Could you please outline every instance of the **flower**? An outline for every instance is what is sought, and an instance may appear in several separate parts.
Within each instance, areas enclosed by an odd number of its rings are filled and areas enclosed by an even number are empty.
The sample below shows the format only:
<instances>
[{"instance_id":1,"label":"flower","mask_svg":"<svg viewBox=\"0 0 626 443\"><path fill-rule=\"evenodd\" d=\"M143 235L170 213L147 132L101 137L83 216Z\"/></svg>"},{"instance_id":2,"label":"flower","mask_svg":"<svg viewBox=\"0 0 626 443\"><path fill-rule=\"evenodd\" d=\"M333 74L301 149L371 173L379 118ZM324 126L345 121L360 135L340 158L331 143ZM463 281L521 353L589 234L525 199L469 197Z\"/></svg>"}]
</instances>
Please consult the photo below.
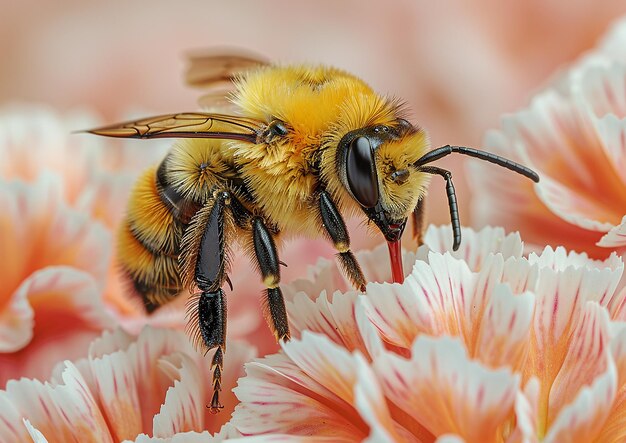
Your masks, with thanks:
<instances>
[{"instance_id":1,"label":"flower","mask_svg":"<svg viewBox=\"0 0 626 443\"><path fill-rule=\"evenodd\" d=\"M147 327L137 336L132 336L120 329L105 333L90 344L87 357L72 362L66 361L58 366L50 380L44 383L26 378L10 381L0 395L0 441L26 441L30 435L38 441L86 441L109 442L127 440L143 441L146 433L158 438L167 438L182 433L194 431L201 433L205 439L210 436L209 432L217 432L228 419L236 401L230 389L242 371L242 364L254 356L252 348L242 343L231 342L225 362L222 400L225 407L221 414L211 415L205 405L210 401L209 360L192 349L187 337L179 331ZM233 433L227 428L224 433Z\"/></svg>"},{"instance_id":2,"label":"flower","mask_svg":"<svg viewBox=\"0 0 626 443\"><path fill-rule=\"evenodd\" d=\"M109 235L102 225L66 205L63 200L60 181L53 175L43 175L32 184L0 181L0 204L3 209L0 215L0 279L3 283L0 292L0 387L10 378L20 376L46 376L59 357L72 357L84 352L88 343L104 329L113 326L113 320L106 310L100 297L110 253Z\"/></svg>"},{"instance_id":3,"label":"flower","mask_svg":"<svg viewBox=\"0 0 626 443\"><path fill-rule=\"evenodd\" d=\"M477 233L465 228L462 247L454 253L444 252L450 245L450 229L430 229L404 284L368 283L366 295L354 291L313 294L313 287L332 287L338 271L328 262L317 267L315 282L295 281L290 291L288 308L296 339L283 345L280 353L246 364L246 375L234 390L240 401L230 423L244 435L292 435L323 437L335 441L385 440L402 441L564 441L575 436L582 441L619 441L625 428L623 394L626 390L626 324L618 320L626 291L615 292L624 267L615 253L604 261L593 261L585 255L547 247L539 254L522 257L523 244L517 234L505 236L502 229L487 228ZM365 264L366 273L379 272L386 251L382 248L361 256L362 262L379 264L375 268Z\"/></svg>"},{"instance_id":4,"label":"flower","mask_svg":"<svg viewBox=\"0 0 626 443\"><path fill-rule=\"evenodd\" d=\"M626 152L624 145L626 134L626 94L623 87L626 77L626 54L623 49L626 44L626 19L616 25L596 51L590 54L556 81L553 86L536 95L528 108L503 118L501 130L488 132L484 144L486 149L532 166L540 174L541 182L532 186L514 175L484 165L472 164L470 169L477 191L473 200L473 218L478 225L490 223L520 230L526 240L537 245L556 243L578 251L585 251L595 258L606 257L612 249L626 250Z\"/></svg>"}]
</instances>

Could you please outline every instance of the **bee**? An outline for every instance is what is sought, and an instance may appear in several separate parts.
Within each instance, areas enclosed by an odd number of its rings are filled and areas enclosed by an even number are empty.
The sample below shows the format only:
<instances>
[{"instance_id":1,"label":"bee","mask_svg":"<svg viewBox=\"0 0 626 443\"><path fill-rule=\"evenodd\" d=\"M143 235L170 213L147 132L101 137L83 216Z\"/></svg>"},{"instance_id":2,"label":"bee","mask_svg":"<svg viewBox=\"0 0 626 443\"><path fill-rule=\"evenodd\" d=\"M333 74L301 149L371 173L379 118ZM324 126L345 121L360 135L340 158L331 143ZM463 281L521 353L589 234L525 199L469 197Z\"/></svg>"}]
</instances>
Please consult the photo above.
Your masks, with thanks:
<instances>
[{"instance_id":1,"label":"bee","mask_svg":"<svg viewBox=\"0 0 626 443\"><path fill-rule=\"evenodd\" d=\"M413 235L421 237L424 199L431 175L444 178L451 219L454 251L461 245L461 231L455 191L451 173L430 163L453 153L471 156L509 169L537 182L540 178L531 169L490 153L462 146L444 146L431 151L426 131L409 121L404 103L378 94L360 78L342 70L322 65L271 65L264 60L244 55L209 55L193 59L187 80L212 91L203 98L208 105L230 88L224 112L193 112L163 115L95 129L87 132L104 136L147 139L168 137L178 139L160 164L147 170L139 179L131 195L125 221L119 233L118 252L122 270L149 312L172 300L184 287L191 293L188 309L190 333L197 346L207 352L215 348L211 363L213 394L209 408L215 413L222 407L219 400L226 334L226 302L223 286L229 283L229 246L239 242L255 264L264 284L263 310L267 321L277 340L289 340L291 334L280 284L280 262L277 244L291 236L325 237L333 244L340 267L357 290L365 291L366 280L350 247L350 238L345 219L358 213L377 227L388 242L393 282L403 282L400 241L408 219L413 218Z\"/></svg>"}]
</instances>

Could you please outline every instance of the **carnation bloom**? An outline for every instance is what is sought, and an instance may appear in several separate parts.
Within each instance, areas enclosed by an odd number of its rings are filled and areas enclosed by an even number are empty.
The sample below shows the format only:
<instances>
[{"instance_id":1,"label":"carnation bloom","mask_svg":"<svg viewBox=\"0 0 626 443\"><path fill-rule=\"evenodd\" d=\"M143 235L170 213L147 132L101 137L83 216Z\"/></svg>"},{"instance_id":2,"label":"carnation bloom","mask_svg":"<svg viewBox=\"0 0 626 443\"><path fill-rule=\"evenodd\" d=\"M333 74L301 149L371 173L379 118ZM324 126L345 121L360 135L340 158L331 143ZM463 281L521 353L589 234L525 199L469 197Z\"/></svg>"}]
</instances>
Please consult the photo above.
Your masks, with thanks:
<instances>
[{"instance_id":1,"label":"carnation bloom","mask_svg":"<svg viewBox=\"0 0 626 443\"><path fill-rule=\"evenodd\" d=\"M113 326L113 320L106 310L100 296L104 283L110 251L110 235L102 225L66 205L62 197L61 183L55 175L42 175L35 183L7 182L0 181L0 267L0 353L0 388L10 378L20 376L46 376L60 357L68 358L83 353L88 343L104 329Z\"/></svg>"},{"instance_id":2,"label":"carnation bloom","mask_svg":"<svg viewBox=\"0 0 626 443\"><path fill-rule=\"evenodd\" d=\"M61 363L50 380L44 383L32 379L11 380L0 394L0 441L14 442L29 441L29 435L36 441L75 441L116 442L135 439L143 433L162 439L190 431L204 432L203 438L211 437L209 432L217 432L228 419L236 402L231 390L243 370L243 363L254 356L254 351L247 345L235 342L229 343L229 357L225 362L222 401L225 409L219 414L211 415L206 407L211 393L208 364L209 360L192 349L186 336L178 331L146 327L137 338L119 329L105 334L90 344L87 358Z\"/></svg>"},{"instance_id":3,"label":"carnation bloom","mask_svg":"<svg viewBox=\"0 0 626 443\"><path fill-rule=\"evenodd\" d=\"M540 174L541 180L539 184L528 184L513 174L480 164L471 164L470 175L476 186L473 208L473 216L478 225L493 223L509 228L519 229L528 242L538 244L560 244L575 250L585 251L594 257L606 257L612 249L626 250L626 93L624 86L626 79L626 20L621 20L613 29L598 48L556 81L553 86L534 96L528 108L503 118L501 130L488 132L484 142L485 149L532 166Z\"/></svg>"},{"instance_id":4,"label":"carnation bloom","mask_svg":"<svg viewBox=\"0 0 626 443\"><path fill-rule=\"evenodd\" d=\"M601 262L557 248L522 257L523 244L517 234L505 236L503 230L487 228L478 233L465 229L462 247L454 253L443 252L450 247L450 229L430 229L404 284L368 283L366 293L333 291L341 277L333 263L321 263L315 271L315 281L296 281L285 290L291 300L287 307L296 339L282 346L282 351L246 365L246 375L235 390L240 402L230 423L244 435L263 435L268 439L287 434L338 441L465 441L469 442L510 441L566 441L575 437L580 441L620 441L626 428L624 409L626 386L626 326L619 318L626 292L615 293L624 265L615 255ZM370 280L389 277L381 272L385 249L359 255Z\"/></svg>"}]
</instances>

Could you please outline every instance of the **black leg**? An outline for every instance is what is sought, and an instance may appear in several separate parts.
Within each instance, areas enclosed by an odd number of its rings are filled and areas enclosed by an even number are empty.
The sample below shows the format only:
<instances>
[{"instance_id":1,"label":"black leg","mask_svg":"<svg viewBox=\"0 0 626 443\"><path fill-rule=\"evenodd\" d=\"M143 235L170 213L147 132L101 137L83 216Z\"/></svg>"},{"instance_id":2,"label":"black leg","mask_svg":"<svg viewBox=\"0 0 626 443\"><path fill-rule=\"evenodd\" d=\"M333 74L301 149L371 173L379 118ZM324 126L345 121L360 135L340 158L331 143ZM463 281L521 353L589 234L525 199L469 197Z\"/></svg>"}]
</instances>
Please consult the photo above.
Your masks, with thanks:
<instances>
[{"instance_id":1,"label":"black leg","mask_svg":"<svg viewBox=\"0 0 626 443\"><path fill-rule=\"evenodd\" d=\"M221 377L223 369L223 358L225 351L226 326L227 322L225 297L221 287L228 278L226 274L226 259L225 238L230 230L232 222L226 215L226 208L230 203L230 192L218 192L211 201L194 216L186 231L181 244L181 268L183 272L183 280L188 287L197 287L198 291L188 305L189 326L197 347L202 348L207 352L216 347L211 366L214 392L209 407L212 413L218 412L222 407L219 400L219 394L221 390Z\"/></svg>"},{"instance_id":2,"label":"black leg","mask_svg":"<svg viewBox=\"0 0 626 443\"><path fill-rule=\"evenodd\" d=\"M321 220L326 232L332 241L334 246L338 252L337 257L344 272L355 287L364 293L366 282L361 269L356 259L350 249L350 239L345 222L331 198L329 194L325 191L320 191L319 207Z\"/></svg>"},{"instance_id":3,"label":"black leg","mask_svg":"<svg viewBox=\"0 0 626 443\"><path fill-rule=\"evenodd\" d=\"M455 252L459 248L461 241L461 232L458 208L454 186L452 182L452 175L450 171L432 166L423 166L418 169L424 173L440 175L446 180L446 190L453 233L453 249Z\"/></svg>"},{"instance_id":4,"label":"black leg","mask_svg":"<svg viewBox=\"0 0 626 443\"><path fill-rule=\"evenodd\" d=\"M279 287L280 277L280 263L274 241L263 221L259 216L252 219L252 234L255 256L266 288L266 296L263 304L265 316L269 326L277 340L289 341L290 334L287 315L284 301L282 293Z\"/></svg>"},{"instance_id":5,"label":"black leg","mask_svg":"<svg viewBox=\"0 0 626 443\"><path fill-rule=\"evenodd\" d=\"M422 196L418 202L412 214L413 224L413 236L417 241L417 245L421 246L423 243L424 223L425 215L425 196Z\"/></svg>"}]
</instances>

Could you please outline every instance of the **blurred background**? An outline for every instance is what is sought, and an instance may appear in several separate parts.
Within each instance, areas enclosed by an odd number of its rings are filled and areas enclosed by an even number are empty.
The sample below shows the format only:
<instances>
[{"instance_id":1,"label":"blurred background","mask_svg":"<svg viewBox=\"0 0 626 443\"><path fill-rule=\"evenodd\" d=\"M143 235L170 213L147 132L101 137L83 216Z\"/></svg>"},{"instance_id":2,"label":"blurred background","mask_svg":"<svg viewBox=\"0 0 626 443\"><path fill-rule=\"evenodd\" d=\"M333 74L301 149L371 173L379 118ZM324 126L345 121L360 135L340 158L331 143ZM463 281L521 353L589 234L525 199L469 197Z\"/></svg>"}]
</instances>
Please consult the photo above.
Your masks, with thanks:
<instances>
[{"instance_id":1,"label":"blurred background","mask_svg":"<svg viewBox=\"0 0 626 443\"><path fill-rule=\"evenodd\" d=\"M479 147L485 130L498 126L500 114L522 107L533 93L559 69L593 45L611 21L626 11L625 0L577 0L506 2L494 0L409 1L379 2L363 0L294 2L287 0L246 1L240 0L225 2L194 0L184 2L59 0L54 2L4 0L0 17L0 104L23 102L49 105L60 112L84 108L97 113L107 122L139 114L195 110L198 93L184 86L182 79L187 51L217 46L235 46L249 49L280 62L310 62L331 64L357 74L382 93L401 97L409 103L414 120L429 131L433 146L456 144ZM455 173L463 224L470 224L467 203L471 190L471 178L463 177L462 159L449 159L441 163ZM429 220L440 224L449 222L443 184L434 179L429 207Z\"/></svg>"}]
</instances>

